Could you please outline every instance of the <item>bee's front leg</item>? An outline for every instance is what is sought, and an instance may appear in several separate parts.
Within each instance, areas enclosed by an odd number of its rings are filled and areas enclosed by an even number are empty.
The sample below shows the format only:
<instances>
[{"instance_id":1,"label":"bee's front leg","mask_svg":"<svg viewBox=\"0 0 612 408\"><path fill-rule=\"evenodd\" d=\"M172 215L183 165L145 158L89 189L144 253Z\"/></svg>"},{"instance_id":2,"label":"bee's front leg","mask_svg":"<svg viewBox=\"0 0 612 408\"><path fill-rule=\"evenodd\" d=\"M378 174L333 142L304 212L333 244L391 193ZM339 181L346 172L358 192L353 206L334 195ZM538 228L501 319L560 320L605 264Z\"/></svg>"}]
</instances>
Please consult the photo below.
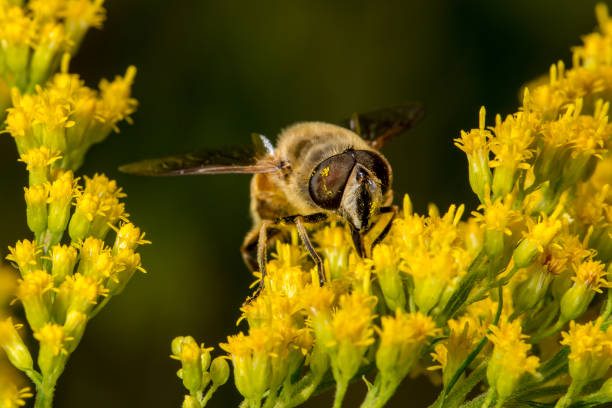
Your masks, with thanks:
<instances>
[{"instance_id":1,"label":"bee's front leg","mask_svg":"<svg viewBox=\"0 0 612 408\"><path fill-rule=\"evenodd\" d=\"M303 223L308 221L310 218L311 222L320 222L328 217L324 214L314 214L316 215L304 216L298 216L295 218L295 222L298 233L303 243L306 247L309 253L313 259L317 267L319 282L320 286L323 286L326 280L325 277L324 267L322 259L316 251L313 246L309 238L306 230ZM321 218L322 215L325 218Z\"/></svg>"},{"instance_id":2,"label":"bee's front leg","mask_svg":"<svg viewBox=\"0 0 612 408\"><path fill-rule=\"evenodd\" d=\"M280 218L273 222L268 220L263 220L260 226L257 244L257 263L261 276L258 286L253 295L248 299L246 303L250 303L260 295L264 287L266 274L268 231L269 229L289 224L295 224L300 238L317 266L319 281L321 287L325 282L325 276L323 262L320 256L316 251L308 236L307 232L304 226L305 223L319 223L327 219L327 215L323 212L304 216L300 215L296 215Z\"/></svg>"},{"instance_id":3,"label":"bee's front leg","mask_svg":"<svg viewBox=\"0 0 612 408\"><path fill-rule=\"evenodd\" d=\"M348 223L350 229L351 235L351 236L354 246L358 256L361 258L363 258L365 254L365 249L363 239L362 232L358 230L349 222Z\"/></svg>"},{"instance_id":4,"label":"bee's front leg","mask_svg":"<svg viewBox=\"0 0 612 408\"><path fill-rule=\"evenodd\" d=\"M380 214L384 214L393 213L390 219L381 232L374 240L371 247L371 250L383 240L389 232L391 228L393 222L398 213L398 208L395 204L390 206L382 207L380 209Z\"/></svg>"}]
</instances>

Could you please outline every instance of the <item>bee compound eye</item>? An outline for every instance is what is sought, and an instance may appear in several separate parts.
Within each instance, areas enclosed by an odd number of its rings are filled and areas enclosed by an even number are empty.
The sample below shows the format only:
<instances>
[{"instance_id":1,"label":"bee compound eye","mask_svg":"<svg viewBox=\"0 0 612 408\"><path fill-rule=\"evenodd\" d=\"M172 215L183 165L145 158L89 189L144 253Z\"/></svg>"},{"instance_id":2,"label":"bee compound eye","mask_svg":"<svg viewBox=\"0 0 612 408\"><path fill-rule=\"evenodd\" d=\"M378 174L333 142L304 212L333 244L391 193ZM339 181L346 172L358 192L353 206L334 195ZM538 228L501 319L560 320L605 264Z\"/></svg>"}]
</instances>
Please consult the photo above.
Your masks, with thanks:
<instances>
[{"instance_id":1,"label":"bee compound eye","mask_svg":"<svg viewBox=\"0 0 612 408\"><path fill-rule=\"evenodd\" d=\"M325 209L330 210L338 209L341 203L343 193L350 174L356 162L351 151L348 151L332 156L319 163L314 169L309 182L309 192L312 199L316 204Z\"/></svg>"},{"instance_id":2,"label":"bee compound eye","mask_svg":"<svg viewBox=\"0 0 612 408\"><path fill-rule=\"evenodd\" d=\"M380 180L383 194L389 189L390 175L390 168L386 161L382 157L381 155L371 151L357 150L354 154L356 161L373 172L376 177Z\"/></svg>"}]
</instances>

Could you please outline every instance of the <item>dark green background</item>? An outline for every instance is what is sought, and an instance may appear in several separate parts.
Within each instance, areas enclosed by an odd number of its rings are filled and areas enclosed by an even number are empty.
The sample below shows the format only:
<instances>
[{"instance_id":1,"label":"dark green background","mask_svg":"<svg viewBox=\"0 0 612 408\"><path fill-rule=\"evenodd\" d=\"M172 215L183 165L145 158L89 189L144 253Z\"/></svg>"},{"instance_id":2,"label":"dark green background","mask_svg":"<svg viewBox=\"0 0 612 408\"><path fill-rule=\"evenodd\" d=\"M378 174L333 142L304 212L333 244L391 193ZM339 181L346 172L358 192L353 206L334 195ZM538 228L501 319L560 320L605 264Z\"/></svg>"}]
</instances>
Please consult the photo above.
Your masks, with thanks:
<instances>
[{"instance_id":1,"label":"dark green background","mask_svg":"<svg viewBox=\"0 0 612 408\"><path fill-rule=\"evenodd\" d=\"M490 112L512 113L516 109L518 89L526 81L544 73L559 57L569 63L571 47L595 26L594 1L377 1L332 2L324 0L281 2L107 0L108 18L103 30L90 32L70 69L81 74L91 87L101 78L123 73L128 64L136 65L139 71L132 94L141 102L132 127L121 123L121 131L91 150L80 174L103 172L116 179L128 194L127 209L154 244L142 250L143 262L150 274L136 276L123 294L112 302L89 326L58 385L56 407L179 407L184 391L175 374L180 365L168 358L171 338L188 333L212 346L237 330L235 323L251 280L237 250L249 225L248 175L148 179L119 174L116 169L121 164L138 159L187 151L201 147L247 142L252 131L274 136L282 127L297 121L312 120L335 121L355 112L412 100L423 101L428 112L422 124L384 150L394 168L396 201L409 191L417 210L423 212L430 201L445 209L453 202L466 202L471 210L476 205L468 185L465 156L451 143L461 130L477 126L478 107L485 104ZM17 162L13 142L8 135L0 135L0 249L30 235L26 228L22 189L26 182L25 166ZM435 391L423 379L404 384L388 406L423 406L433 400ZM240 398L231 383L217 392L210 405L216 407L236 406ZM356 406L366 387L361 383L351 387L346 406ZM331 394L315 398L309 406L330 406Z\"/></svg>"}]
</instances>

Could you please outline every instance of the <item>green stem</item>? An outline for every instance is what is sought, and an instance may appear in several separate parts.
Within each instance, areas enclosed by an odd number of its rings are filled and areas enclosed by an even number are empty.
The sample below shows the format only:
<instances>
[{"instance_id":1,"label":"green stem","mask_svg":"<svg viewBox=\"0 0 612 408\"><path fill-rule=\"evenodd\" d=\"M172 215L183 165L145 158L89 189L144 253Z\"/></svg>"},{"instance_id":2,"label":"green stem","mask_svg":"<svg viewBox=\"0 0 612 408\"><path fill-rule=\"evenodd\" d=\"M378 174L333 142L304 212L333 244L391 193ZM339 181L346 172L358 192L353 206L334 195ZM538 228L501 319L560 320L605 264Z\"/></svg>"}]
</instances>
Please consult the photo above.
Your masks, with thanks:
<instances>
[{"instance_id":1,"label":"green stem","mask_svg":"<svg viewBox=\"0 0 612 408\"><path fill-rule=\"evenodd\" d=\"M97 315L106 305L110 300L112 296L111 294L108 294L93 310L90 314L89 317L89 319L91 319Z\"/></svg>"},{"instance_id":2,"label":"green stem","mask_svg":"<svg viewBox=\"0 0 612 408\"><path fill-rule=\"evenodd\" d=\"M392 397L395 392L401 381L397 381L397 379L385 379L381 377L379 382L377 376L377 381L375 382L375 386L371 388L360 408L380 408L384 406L388 400Z\"/></svg>"},{"instance_id":3,"label":"green stem","mask_svg":"<svg viewBox=\"0 0 612 408\"><path fill-rule=\"evenodd\" d=\"M483 249L481 250L471 263L466 273L461 280L457 288L451 296L441 312L436 319L436 323L440 326L444 325L455 314L468 298L470 292L474 287L482 278L480 267L482 261L485 257Z\"/></svg>"},{"instance_id":4,"label":"green stem","mask_svg":"<svg viewBox=\"0 0 612 408\"><path fill-rule=\"evenodd\" d=\"M214 392L216 391L217 387L216 388L213 384L208 390L204 396L199 402L201 407L205 407L207 403L211 398Z\"/></svg>"},{"instance_id":5,"label":"green stem","mask_svg":"<svg viewBox=\"0 0 612 408\"><path fill-rule=\"evenodd\" d=\"M24 372L28 377L35 385L37 389L41 386L42 382L42 375L35 370L26 370L28 371L24 371Z\"/></svg>"},{"instance_id":6,"label":"green stem","mask_svg":"<svg viewBox=\"0 0 612 408\"><path fill-rule=\"evenodd\" d=\"M444 402L446 407L451 407L449 408L458 407L464 401L466 397L472 390L477 385L486 377L487 362L484 362L465 379L460 381L454 388L452 392L448 394Z\"/></svg>"},{"instance_id":7,"label":"green stem","mask_svg":"<svg viewBox=\"0 0 612 408\"><path fill-rule=\"evenodd\" d=\"M54 392L55 391L56 379L47 377L48 378L43 378L43 381L37 389L35 403L34 408L52 408Z\"/></svg>"},{"instance_id":8,"label":"green stem","mask_svg":"<svg viewBox=\"0 0 612 408\"><path fill-rule=\"evenodd\" d=\"M529 342L533 344L540 342L541 340L550 336L554 334L562 328L567 322L562 320L561 318L560 318L555 325L541 333L537 334L533 336L529 339Z\"/></svg>"},{"instance_id":9,"label":"green stem","mask_svg":"<svg viewBox=\"0 0 612 408\"><path fill-rule=\"evenodd\" d=\"M488 341L488 339L485 335L462 363L460 367L456 370L448 384L444 388L438 398L431 407L440 408L445 406L446 400L449 394L454 386L473 361L484 347ZM495 317L494 318L493 325L497 325L499 321L503 307L503 290L502 286L498 286L498 297L499 301ZM486 332L489 334L490 330Z\"/></svg>"},{"instance_id":10,"label":"green stem","mask_svg":"<svg viewBox=\"0 0 612 408\"><path fill-rule=\"evenodd\" d=\"M579 394L583 388L586 382L580 381L572 381L565 395L556 402L555 408L564 408L569 407L572 402Z\"/></svg>"},{"instance_id":11,"label":"green stem","mask_svg":"<svg viewBox=\"0 0 612 408\"><path fill-rule=\"evenodd\" d=\"M601 315L604 321L606 321L612 313L612 289L608 289L606 299L604 305L602 306L600 315Z\"/></svg>"},{"instance_id":12,"label":"green stem","mask_svg":"<svg viewBox=\"0 0 612 408\"><path fill-rule=\"evenodd\" d=\"M334 401L333 408L340 408L342 405L343 400L347 390L348 384L347 382L343 381L337 383L335 396Z\"/></svg>"},{"instance_id":13,"label":"green stem","mask_svg":"<svg viewBox=\"0 0 612 408\"><path fill-rule=\"evenodd\" d=\"M323 374L316 376L310 372L303 377L298 383L291 387L284 387L273 408L290 408L300 405L310 398L310 397L317 389L323 378Z\"/></svg>"},{"instance_id":14,"label":"green stem","mask_svg":"<svg viewBox=\"0 0 612 408\"><path fill-rule=\"evenodd\" d=\"M486 395L486 397L481 407L482 408L486 408L490 407L493 402L495 398L495 393L493 389L491 388L490 388Z\"/></svg>"}]
</instances>

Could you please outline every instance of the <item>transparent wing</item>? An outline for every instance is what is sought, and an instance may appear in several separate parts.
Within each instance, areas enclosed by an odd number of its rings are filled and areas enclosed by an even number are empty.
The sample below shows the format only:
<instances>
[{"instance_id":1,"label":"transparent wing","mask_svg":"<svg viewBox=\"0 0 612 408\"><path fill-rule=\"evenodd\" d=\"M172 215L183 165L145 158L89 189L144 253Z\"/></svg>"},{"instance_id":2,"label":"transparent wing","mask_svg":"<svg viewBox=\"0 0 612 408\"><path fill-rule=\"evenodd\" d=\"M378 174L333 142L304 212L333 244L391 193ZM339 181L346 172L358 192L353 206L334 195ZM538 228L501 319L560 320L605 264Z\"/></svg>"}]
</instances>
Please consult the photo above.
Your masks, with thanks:
<instances>
[{"instance_id":1,"label":"transparent wing","mask_svg":"<svg viewBox=\"0 0 612 408\"><path fill-rule=\"evenodd\" d=\"M340 122L340 125L354 131L360 135L364 140L369 141L372 147L379 149L396 136L413 127L416 123L422 119L424 112L422 104L417 102L412 102L401 105L352 115L349 119Z\"/></svg>"},{"instance_id":2,"label":"transparent wing","mask_svg":"<svg viewBox=\"0 0 612 408\"><path fill-rule=\"evenodd\" d=\"M150 176L165 176L207 174L242 173L272 173L280 170L271 153L269 141L262 136L256 136L264 139L261 143L256 143L252 146L240 146L215 149L204 149L190 153L140 161L121 166L119 170L126 173ZM262 151L263 142L268 142L266 151Z\"/></svg>"}]
</instances>

